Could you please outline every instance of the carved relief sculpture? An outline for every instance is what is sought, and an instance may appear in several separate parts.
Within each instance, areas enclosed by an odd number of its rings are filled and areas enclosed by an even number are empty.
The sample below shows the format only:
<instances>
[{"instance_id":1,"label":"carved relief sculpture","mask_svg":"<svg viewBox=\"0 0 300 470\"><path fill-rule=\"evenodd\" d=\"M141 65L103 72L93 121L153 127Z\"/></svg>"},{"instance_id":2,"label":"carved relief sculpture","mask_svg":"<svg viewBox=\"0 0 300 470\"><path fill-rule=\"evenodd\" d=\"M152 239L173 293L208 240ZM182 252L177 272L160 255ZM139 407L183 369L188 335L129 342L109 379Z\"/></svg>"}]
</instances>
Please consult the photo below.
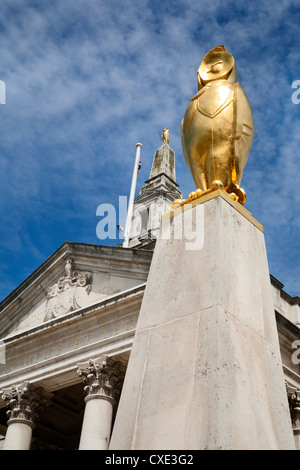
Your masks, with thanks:
<instances>
[{"instance_id":1,"label":"carved relief sculpture","mask_svg":"<svg viewBox=\"0 0 300 470\"><path fill-rule=\"evenodd\" d=\"M65 270L65 275L60 278L57 283L56 283L49 288L47 292L47 303L44 321L46 321L63 315L86 305L86 298L89 294L91 290L91 285L92 275L88 272L81 272L73 270L73 263L71 259L66 261Z\"/></svg>"}]
</instances>

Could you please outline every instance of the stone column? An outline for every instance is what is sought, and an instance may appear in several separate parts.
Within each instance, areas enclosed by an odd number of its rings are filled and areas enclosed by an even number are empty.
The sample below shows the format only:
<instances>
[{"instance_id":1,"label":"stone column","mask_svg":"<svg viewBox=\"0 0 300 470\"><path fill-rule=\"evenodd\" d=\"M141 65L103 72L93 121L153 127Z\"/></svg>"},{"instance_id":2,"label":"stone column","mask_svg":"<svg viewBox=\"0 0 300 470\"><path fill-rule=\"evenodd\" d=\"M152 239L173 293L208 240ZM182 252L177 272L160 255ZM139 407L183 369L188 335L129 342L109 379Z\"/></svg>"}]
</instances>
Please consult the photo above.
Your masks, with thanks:
<instances>
[{"instance_id":1,"label":"stone column","mask_svg":"<svg viewBox=\"0 0 300 470\"><path fill-rule=\"evenodd\" d=\"M12 387L2 391L2 397L7 403L10 409L7 413L8 417L8 427L5 439L4 450L29 450L31 445L32 431L38 418L38 411L41 411L42 407L50 404L50 394L44 391L41 387L37 387L28 382L25 382L21 385Z\"/></svg>"},{"instance_id":2,"label":"stone column","mask_svg":"<svg viewBox=\"0 0 300 470\"><path fill-rule=\"evenodd\" d=\"M78 375L83 378L85 385L84 389L86 394L85 401L86 404L79 447L79 450L107 450L110 438L114 406L120 391L121 382L120 363L107 356L101 356L100 358L83 363L78 364Z\"/></svg>"},{"instance_id":3,"label":"stone column","mask_svg":"<svg viewBox=\"0 0 300 470\"><path fill-rule=\"evenodd\" d=\"M295 442L295 446L297 450L300 450L300 390L297 389L289 386L287 386L288 399L289 403L290 410L293 430Z\"/></svg>"}]
</instances>

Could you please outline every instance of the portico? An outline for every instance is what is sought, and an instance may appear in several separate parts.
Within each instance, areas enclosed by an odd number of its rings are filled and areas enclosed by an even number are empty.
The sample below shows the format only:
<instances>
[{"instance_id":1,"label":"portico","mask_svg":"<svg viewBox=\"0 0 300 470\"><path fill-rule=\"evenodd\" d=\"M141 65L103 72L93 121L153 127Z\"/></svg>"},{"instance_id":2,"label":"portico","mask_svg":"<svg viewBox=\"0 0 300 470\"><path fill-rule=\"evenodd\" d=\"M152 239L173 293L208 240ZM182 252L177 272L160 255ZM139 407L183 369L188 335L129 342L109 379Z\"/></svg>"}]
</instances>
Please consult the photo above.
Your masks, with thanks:
<instances>
[{"instance_id":1,"label":"portico","mask_svg":"<svg viewBox=\"0 0 300 470\"><path fill-rule=\"evenodd\" d=\"M6 434L4 449L19 449L42 448L57 449L100 448L107 448L121 388L129 357L152 253L146 252L135 256L134 250L128 250L83 246L79 244L66 244L48 261L52 266L32 275L27 291L15 293L7 307L7 314L2 321L8 329L4 342L6 360L0 367L1 398L0 403L0 433ZM72 276L68 287L62 290L63 296L50 297L51 302L52 318L42 321L50 310L48 301L42 299L46 289L40 289L42 298L36 298L36 308L26 300L33 295L32 288L37 295L36 286L47 282L53 292L53 281L61 280L66 284L66 275L62 276L66 262L72 255L76 278L80 272L90 273L90 288L83 291L86 286L76 286ZM19 318L8 324L20 304L24 304ZM74 298L78 304L65 313L62 308L69 307ZM81 265L81 254L84 249L85 266ZM79 307L79 302L83 305L84 300L88 305ZM62 314L57 316L58 306ZM55 276L51 276L51 272L55 271Z\"/></svg>"}]
</instances>

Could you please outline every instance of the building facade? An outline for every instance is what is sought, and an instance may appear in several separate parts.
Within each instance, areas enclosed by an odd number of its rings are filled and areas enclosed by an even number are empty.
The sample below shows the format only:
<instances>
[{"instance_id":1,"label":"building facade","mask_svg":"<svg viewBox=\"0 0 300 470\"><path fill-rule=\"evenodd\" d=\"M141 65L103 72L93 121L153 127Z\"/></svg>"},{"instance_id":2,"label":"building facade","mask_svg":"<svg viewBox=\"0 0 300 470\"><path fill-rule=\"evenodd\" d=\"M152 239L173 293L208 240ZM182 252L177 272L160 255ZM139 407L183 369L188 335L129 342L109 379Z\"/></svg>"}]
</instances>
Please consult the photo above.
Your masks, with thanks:
<instances>
[{"instance_id":1,"label":"building facade","mask_svg":"<svg viewBox=\"0 0 300 470\"><path fill-rule=\"evenodd\" d=\"M155 153L150 176L135 201L132 226L128 247L92 245L77 243L65 243L0 304L0 333L2 353L0 368L0 433L1 437L0 445L2 449L63 450L109 449L111 435L113 430L136 329L160 224L161 215L165 213L173 200L181 197L175 175L175 154L165 140L162 145ZM300 450L300 298L288 296L280 282L270 275L270 280L284 376L291 418L290 425L293 430L296 448Z\"/></svg>"}]
</instances>

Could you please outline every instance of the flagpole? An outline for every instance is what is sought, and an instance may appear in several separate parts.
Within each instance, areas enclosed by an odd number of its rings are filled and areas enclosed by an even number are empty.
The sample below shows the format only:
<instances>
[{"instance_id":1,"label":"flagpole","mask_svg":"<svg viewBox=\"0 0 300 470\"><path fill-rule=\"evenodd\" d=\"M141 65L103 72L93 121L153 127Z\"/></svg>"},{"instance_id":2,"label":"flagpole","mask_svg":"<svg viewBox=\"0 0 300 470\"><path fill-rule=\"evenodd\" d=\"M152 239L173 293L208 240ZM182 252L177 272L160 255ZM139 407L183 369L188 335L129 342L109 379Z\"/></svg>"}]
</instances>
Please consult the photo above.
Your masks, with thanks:
<instances>
[{"instance_id":1,"label":"flagpole","mask_svg":"<svg viewBox=\"0 0 300 470\"><path fill-rule=\"evenodd\" d=\"M142 143L137 143L136 146L136 154L134 167L132 180L131 187L130 196L129 200L127 216L125 229L123 247L128 247L129 241L129 237L131 228L132 218L134 200L138 170L140 158L140 152L142 147Z\"/></svg>"}]
</instances>

